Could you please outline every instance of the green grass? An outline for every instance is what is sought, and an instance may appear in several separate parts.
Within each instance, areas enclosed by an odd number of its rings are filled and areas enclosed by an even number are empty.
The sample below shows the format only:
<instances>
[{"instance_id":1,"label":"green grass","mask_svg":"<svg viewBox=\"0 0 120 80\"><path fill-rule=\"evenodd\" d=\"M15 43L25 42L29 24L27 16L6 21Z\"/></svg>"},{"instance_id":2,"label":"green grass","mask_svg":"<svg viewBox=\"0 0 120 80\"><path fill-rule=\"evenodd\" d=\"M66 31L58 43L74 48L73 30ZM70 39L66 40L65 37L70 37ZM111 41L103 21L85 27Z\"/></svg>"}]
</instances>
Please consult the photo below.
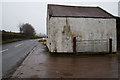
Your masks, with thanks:
<instances>
[{"instance_id":1,"label":"green grass","mask_svg":"<svg viewBox=\"0 0 120 80\"><path fill-rule=\"evenodd\" d=\"M116 56L120 55L120 54L108 54L108 56Z\"/></svg>"},{"instance_id":2,"label":"green grass","mask_svg":"<svg viewBox=\"0 0 120 80\"><path fill-rule=\"evenodd\" d=\"M42 40L37 41L40 42L44 42L44 40L40 39Z\"/></svg>"},{"instance_id":3,"label":"green grass","mask_svg":"<svg viewBox=\"0 0 120 80\"><path fill-rule=\"evenodd\" d=\"M25 39L10 39L0 42L0 44L4 44L14 42L23 40L27 40Z\"/></svg>"}]
</instances>

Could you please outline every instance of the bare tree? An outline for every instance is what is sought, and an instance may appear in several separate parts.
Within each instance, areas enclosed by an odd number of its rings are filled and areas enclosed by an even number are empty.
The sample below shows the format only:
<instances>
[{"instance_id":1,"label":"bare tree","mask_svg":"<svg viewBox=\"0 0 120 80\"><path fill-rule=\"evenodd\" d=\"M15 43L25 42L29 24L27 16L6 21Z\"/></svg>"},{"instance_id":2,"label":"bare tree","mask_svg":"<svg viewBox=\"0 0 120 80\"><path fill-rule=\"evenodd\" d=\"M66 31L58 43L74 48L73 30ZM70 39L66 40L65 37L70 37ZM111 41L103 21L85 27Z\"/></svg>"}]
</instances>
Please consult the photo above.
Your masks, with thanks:
<instances>
[{"instance_id":1,"label":"bare tree","mask_svg":"<svg viewBox=\"0 0 120 80\"><path fill-rule=\"evenodd\" d=\"M31 24L27 23L25 24L20 24L19 27L20 33L22 33L27 36L35 36L35 30Z\"/></svg>"},{"instance_id":2,"label":"bare tree","mask_svg":"<svg viewBox=\"0 0 120 80\"><path fill-rule=\"evenodd\" d=\"M20 33L23 33L22 30L23 23L20 23L18 26Z\"/></svg>"}]
</instances>

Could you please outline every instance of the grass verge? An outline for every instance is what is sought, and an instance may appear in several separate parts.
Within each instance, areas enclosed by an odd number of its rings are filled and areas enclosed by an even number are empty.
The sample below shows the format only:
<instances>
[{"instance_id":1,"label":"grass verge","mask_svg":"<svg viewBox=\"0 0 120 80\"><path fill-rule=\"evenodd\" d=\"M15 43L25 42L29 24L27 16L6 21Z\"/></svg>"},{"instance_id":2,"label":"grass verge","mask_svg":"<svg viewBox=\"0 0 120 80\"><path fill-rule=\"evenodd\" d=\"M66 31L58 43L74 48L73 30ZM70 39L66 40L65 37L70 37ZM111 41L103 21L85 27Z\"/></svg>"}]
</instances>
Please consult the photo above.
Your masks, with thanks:
<instances>
[{"instance_id":1,"label":"grass verge","mask_svg":"<svg viewBox=\"0 0 120 80\"><path fill-rule=\"evenodd\" d=\"M8 39L8 40L0 42L0 44L4 44L8 43L15 42L23 40L27 40L25 39Z\"/></svg>"}]
</instances>

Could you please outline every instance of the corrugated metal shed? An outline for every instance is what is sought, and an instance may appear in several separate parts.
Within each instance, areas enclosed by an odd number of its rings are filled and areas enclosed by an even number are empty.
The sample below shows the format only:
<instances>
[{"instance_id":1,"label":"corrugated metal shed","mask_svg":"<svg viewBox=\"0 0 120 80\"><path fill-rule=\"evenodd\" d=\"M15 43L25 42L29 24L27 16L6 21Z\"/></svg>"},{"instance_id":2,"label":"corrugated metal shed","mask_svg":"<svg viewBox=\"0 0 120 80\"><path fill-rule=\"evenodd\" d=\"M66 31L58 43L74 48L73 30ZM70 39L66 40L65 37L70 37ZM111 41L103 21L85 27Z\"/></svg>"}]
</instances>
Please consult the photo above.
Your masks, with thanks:
<instances>
[{"instance_id":1,"label":"corrugated metal shed","mask_svg":"<svg viewBox=\"0 0 120 80\"><path fill-rule=\"evenodd\" d=\"M114 18L114 16L109 13L108 12L104 10L99 7L90 7L76 6L70 6L58 5L48 4L49 12L50 15L54 17L90 17L105 18Z\"/></svg>"}]
</instances>

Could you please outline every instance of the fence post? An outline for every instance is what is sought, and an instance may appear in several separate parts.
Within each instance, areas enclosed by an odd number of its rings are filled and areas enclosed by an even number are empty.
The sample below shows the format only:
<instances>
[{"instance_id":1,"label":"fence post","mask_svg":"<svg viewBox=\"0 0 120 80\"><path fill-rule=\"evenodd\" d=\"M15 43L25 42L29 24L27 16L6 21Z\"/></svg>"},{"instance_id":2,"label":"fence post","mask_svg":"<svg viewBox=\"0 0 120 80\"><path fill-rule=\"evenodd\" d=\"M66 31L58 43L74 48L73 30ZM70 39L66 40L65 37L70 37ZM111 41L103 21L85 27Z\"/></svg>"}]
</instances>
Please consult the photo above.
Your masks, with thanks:
<instances>
[{"instance_id":1,"label":"fence post","mask_svg":"<svg viewBox=\"0 0 120 80\"><path fill-rule=\"evenodd\" d=\"M112 38L110 38L109 41L109 53L112 53Z\"/></svg>"},{"instance_id":2,"label":"fence post","mask_svg":"<svg viewBox=\"0 0 120 80\"><path fill-rule=\"evenodd\" d=\"M73 51L76 55L76 37L73 37Z\"/></svg>"}]
</instances>

